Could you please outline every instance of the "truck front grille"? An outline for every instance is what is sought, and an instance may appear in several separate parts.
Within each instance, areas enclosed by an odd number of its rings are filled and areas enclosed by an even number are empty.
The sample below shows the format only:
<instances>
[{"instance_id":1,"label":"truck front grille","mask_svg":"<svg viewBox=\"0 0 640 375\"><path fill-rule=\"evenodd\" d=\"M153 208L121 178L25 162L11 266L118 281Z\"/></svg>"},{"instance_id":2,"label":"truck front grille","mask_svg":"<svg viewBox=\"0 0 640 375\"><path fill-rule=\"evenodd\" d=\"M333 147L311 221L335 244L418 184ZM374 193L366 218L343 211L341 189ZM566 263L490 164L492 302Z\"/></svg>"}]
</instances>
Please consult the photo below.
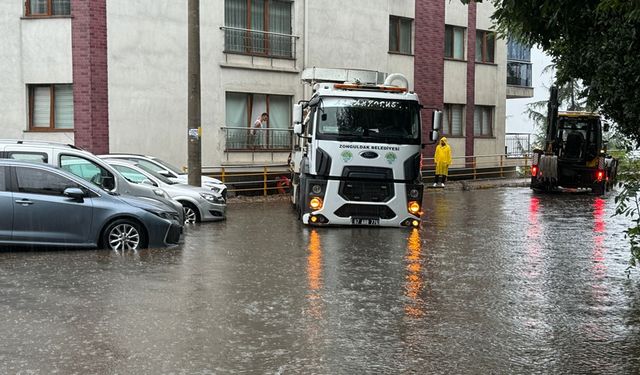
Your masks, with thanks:
<instances>
[{"instance_id":1,"label":"truck front grille","mask_svg":"<svg viewBox=\"0 0 640 375\"><path fill-rule=\"evenodd\" d=\"M388 206L382 205L373 205L351 204L345 204L333 213L337 216L345 218L350 217L365 217L385 219L392 219L397 215Z\"/></svg>"},{"instance_id":2,"label":"truck front grille","mask_svg":"<svg viewBox=\"0 0 640 375\"><path fill-rule=\"evenodd\" d=\"M339 191L340 196L346 200L351 201L374 202L388 202L394 195L394 187L393 183L389 183L374 181L341 181Z\"/></svg>"}]
</instances>

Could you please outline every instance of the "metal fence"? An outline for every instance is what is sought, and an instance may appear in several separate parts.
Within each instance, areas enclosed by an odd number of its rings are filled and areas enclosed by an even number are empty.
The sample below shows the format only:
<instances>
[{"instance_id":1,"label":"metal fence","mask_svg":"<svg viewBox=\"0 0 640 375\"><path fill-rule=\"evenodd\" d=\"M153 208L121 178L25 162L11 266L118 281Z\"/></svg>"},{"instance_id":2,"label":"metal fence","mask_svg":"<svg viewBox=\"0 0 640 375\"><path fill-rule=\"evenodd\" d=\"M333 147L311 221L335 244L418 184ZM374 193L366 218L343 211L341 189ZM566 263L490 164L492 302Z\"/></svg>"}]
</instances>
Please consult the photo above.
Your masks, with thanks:
<instances>
[{"instance_id":1,"label":"metal fence","mask_svg":"<svg viewBox=\"0 0 640 375\"><path fill-rule=\"evenodd\" d=\"M532 148L531 140L532 136L530 133L506 133L505 138L505 153L507 157L520 157L531 156Z\"/></svg>"},{"instance_id":2,"label":"metal fence","mask_svg":"<svg viewBox=\"0 0 640 375\"><path fill-rule=\"evenodd\" d=\"M219 28L224 31L225 37L225 41L224 52L280 58L295 59L295 49L297 36L286 34L240 28L228 27Z\"/></svg>"},{"instance_id":3,"label":"metal fence","mask_svg":"<svg viewBox=\"0 0 640 375\"><path fill-rule=\"evenodd\" d=\"M289 194L291 185L291 177L289 166L285 163L280 164L223 166L207 166L203 167L205 174L219 179L228 185L228 192L240 195L258 195ZM449 170L449 176L451 180L487 179L492 178L524 177L530 174L531 158L527 155L520 158L511 158L504 154L490 155L465 156L453 158L453 166ZM422 174L424 182L431 182L435 169L433 158L423 158Z\"/></svg>"},{"instance_id":4,"label":"metal fence","mask_svg":"<svg viewBox=\"0 0 640 375\"><path fill-rule=\"evenodd\" d=\"M230 127L222 127L225 134L225 151L253 151L257 150L274 151L282 151L291 150L292 146L292 129L262 128Z\"/></svg>"}]
</instances>

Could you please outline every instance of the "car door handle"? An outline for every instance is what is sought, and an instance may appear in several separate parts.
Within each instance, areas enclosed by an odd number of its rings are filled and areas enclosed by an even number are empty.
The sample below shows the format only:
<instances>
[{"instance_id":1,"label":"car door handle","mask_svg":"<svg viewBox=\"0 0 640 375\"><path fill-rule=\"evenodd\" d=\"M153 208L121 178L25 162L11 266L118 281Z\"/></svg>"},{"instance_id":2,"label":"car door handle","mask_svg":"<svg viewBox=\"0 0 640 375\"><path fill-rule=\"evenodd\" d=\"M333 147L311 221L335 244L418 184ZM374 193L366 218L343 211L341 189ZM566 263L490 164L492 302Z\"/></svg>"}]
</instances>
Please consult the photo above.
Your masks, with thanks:
<instances>
[{"instance_id":1,"label":"car door handle","mask_svg":"<svg viewBox=\"0 0 640 375\"><path fill-rule=\"evenodd\" d=\"M25 206L32 205L33 203L33 202L27 199L18 199L20 200L16 200L15 203Z\"/></svg>"}]
</instances>

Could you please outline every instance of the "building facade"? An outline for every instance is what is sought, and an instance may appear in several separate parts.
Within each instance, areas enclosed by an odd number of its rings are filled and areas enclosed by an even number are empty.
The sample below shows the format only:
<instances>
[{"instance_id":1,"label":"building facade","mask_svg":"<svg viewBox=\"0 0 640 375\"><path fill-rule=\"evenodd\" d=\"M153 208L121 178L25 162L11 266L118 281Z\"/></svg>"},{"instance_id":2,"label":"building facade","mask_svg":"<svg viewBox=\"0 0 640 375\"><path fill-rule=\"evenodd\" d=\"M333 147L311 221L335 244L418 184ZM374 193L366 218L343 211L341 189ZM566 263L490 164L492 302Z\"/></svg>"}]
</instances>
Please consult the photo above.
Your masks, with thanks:
<instances>
[{"instance_id":1,"label":"building facade","mask_svg":"<svg viewBox=\"0 0 640 375\"><path fill-rule=\"evenodd\" d=\"M505 101L508 97L531 97L533 92L525 80L514 78L526 64L526 54L511 48L507 64L507 43L493 34L490 18L494 8L488 2L465 5L457 1L439 0L321 0L203 0L200 4L202 119L202 166L284 162L289 154L291 105L311 94L311 87L300 79L326 68L346 69L405 74L425 107L423 117L428 123L432 109L444 110L444 134L449 138L455 156L492 155L504 153ZM73 143L94 152L135 152L155 155L181 166L187 161L187 1L166 0L93 0L24 0L0 2L0 30L6 45L0 52L0 78L6 83L0 92L4 109L0 114L1 138L36 139ZM263 112L269 113L269 120L253 139L247 130ZM471 162L463 158L455 160L460 166Z\"/></svg>"}]
</instances>

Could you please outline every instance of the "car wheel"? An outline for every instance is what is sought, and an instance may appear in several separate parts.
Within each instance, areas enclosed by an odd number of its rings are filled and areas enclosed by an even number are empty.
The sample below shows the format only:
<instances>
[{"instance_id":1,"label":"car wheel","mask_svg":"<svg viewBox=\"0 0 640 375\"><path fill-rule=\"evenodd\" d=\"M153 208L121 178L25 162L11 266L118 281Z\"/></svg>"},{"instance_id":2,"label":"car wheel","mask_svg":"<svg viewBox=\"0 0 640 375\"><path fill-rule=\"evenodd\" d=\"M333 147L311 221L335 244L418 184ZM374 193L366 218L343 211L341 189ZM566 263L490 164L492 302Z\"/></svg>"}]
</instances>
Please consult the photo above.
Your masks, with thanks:
<instances>
[{"instance_id":1,"label":"car wheel","mask_svg":"<svg viewBox=\"0 0 640 375\"><path fill-rule=\"evenodd\" d=\"M132 220L126 219L119 219L109 225L104 232L103 237L103 243L109 250L137 250L145 246L145 235L140 225Z\"/></svg>"},{"instance_id":2,"label":"car wheel","mask_svg":"<svg viewBox=\"0 0 640 375\"><path fill-rule=\"evenodd\" d=\"M181 202L183 204L185 224L193 224L199 222L200 222L200 220L197 209L192 205L187 203Z\"/></svg>"}]
</instances>

